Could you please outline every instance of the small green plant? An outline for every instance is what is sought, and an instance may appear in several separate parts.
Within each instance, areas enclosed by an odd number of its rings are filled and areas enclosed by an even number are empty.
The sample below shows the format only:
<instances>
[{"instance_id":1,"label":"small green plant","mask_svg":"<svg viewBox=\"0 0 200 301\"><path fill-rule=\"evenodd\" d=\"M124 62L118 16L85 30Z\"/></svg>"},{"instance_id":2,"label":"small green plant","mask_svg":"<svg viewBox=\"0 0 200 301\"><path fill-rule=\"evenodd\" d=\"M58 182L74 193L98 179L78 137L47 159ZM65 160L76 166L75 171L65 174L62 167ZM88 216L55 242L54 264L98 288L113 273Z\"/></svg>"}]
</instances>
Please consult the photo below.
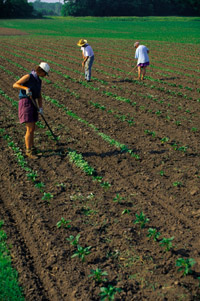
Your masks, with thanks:
<instances>
[{"instance_id":1,"label":"small green plant","mask_svg":"<svg viewBox=\"0 0 200 301\"><path fill-rule=\"evenodd\" d=\"M91 274L87 277L93 277L93 280L95 280L95 282L102 283L100 282L107 281L107 280L108 279L104 278L103 277L108 275L109 274L105 271L100 270L102 269L96 268L96 270L91 269Z\"/></svg>"},{"instance_id":2,"label":"small green plant","mask_svg":"<svg viewBox=\"0 0 200 301\"><path fill-rule=\"evenodd\" d=\"M85 247L86 248L79 246L81 245L77 245L77 251L70 257L73 258L77 256L81 259L82 262L86 261L85 260L85 256L90 254L91 252L90 253L91 246Z\"/></svg>"},{"instance_id":3,"label":"small green plant","mask_svg":"<svg viewBox=\"0 0 200 301\"><path fill-rule=\"evenodd\" d=\"M53 197L54 196L50 193L45 193L44 191L44 194L42 198L42 200L47 201L49 202Z\"/></svg>"},{"instance_id":4,"label":"small green plant","mask_svg":"<svg viewBox=\"0 0 200 301\"><path fill-rule=\"evenodd\" d=\"M113 202L120 203L121 203L122 199L123 200L125 199L118 194L117 193L115 198L114 196Z\"/></svg>"},{"instance_id":5,"label":"small green plant","mask_svg":"<svg viewBox=\"0 0 200 301\"><path fill-rule=\"evenodd\" d=\"M167 137L163 137L160 141L162 142L160 143L164 143L169 141L169 138Z\"/></svg>"},{"instance_id":6,"label":"small green plant","mask_svg":"<svg viewBox=\"0 0 200 301\"><path fill-rule=\"evenodd\" d=\"M150 238L152 237L154 241L157 241L160 235L160 231L159 233L155 228L149 228L148 231L147 237L151 237Z\"/></svg>"},{"instance_id":7,"label":"small green plant","mask_svg":"<svg viewBox=\"0 0 200 301\"><path fill-rule=\"evenodd\" d=\"M139 224L140 226L140 228L144 228L147 222L148 224L149 220L142 211L139 216L136 212L135 216L136 214L136 219L134 223L135 224Z\"/></svg>"},{"instance_id":8,"label":"small green plant","mask_svg":"<svg viewBox=\"0 0 200 301\"><path fill-rule=\"evenodd\" d=\"M37 172L31 172L27 174L28 179L33 181L34 182L36 180L37 176Z\"/></svg>"},{"instance_id":9,"label":"small green plant","mask_svg":"<svg viewBox=\"0 0 200 301\"><path fill-rule=\"evenodd\" d=\"M179 267L178 271L183 271L183 274L184 276L192 273L191 268L196 262L195 261L193 258L188 258L186 259L182 258L178 258L176 262L176 266Z\"/></svg>"},{"instance_id":10,"label":"small green plant","mask_svg":"<svg viewBox=\"0 0 200 301\"><path fill-rule=\"evenodd\" d=\"M128 209L124 209L122 212L122 214L130 214L131 211Z\"/></svg>"},{"instance_id":11,"label":"small green plant","mask_svg":"<svg viewBox=\"0 0 200 301\"><path fill-rule=\"evenodd\" d=\"M101 299L102 301L107 300L114 300L116 293L120 293L122 289L121 288L117 288L111 285L108 285L108 287L101 287L100 290L101 292L100 293Z\"/></svg>"},{"instance_id":12,"label":"small green plant","mask_svg":"<svg viewBox=\"0 0 200 301\"><path fill-rule=\"evenodd\" d=\"M163 175L165 174L163 170L162 170L159 172L161 176L165 176Z\"/></svg>"},{"instance_id":13,"label":"small green plant","mask_svg":"<svg viewBox=\"0 0 200 301\"><path fill-rule=\"evenodd\" d=\"M68 240L72 246L77 246L78 245L79 237L80 239L80 234L77 234L75 238L73 235L70 235L67 239L66 237L67 242Z\"/></svg>"},{"instance_id":14,"label":"small green plant","mask_svg":"<svg viewBox=\"0 0 200 301\"><path fill-rule=\"evenodd\" d=\"M104 182L100 184L103 188L108 189L112 186L111 185L109 182Z\"/></svg>"},{"instance_id":15,"label":"small green plant","mask_svg":"<svg viewBox=\"0 0 200 301\"><path fill-rule=\"evenodd\" d=\"M182 187L183 186L182 182L175 181L174 183L173 181L173 186L176 187Z\"/></svg>"},{"instance_id":16,"label":"small green plant","mask_svg":"<svg viewBox=\"0 0 200 301\"><path fill-rule=\"evenodd\" d=\"M172 249L173 245L172 246L172 242L174 238L175 237L170 237L172 238L164 238L160 241L160 245L166 249L163 251L170 251L168 250Z\"/></svg>"},{"instance_id":17,"label":"small green plant","mask_svg":"<svg viewBox=\"0 0 200 301\"><path fill-rule=\"evenodd\" d=\"M36 183L35 186L37 188L41 191L39 192L43 192L43 187L44 189L45 185L43 182L38 182L40 183Z\"/></svg>"},{"instance_id":18,"label":"small green plant","mask_svg":"<svg viewBox=\"0 0 200 301\"><path fill-rule=\"evenodd\" d=\"M70 220L66 220L62 217L60 221L58 221L56 225L58 229L59 228L63 227L66 228L70 228L71 226L69 223L72 221Z\"/></svg>"}]
</instances>

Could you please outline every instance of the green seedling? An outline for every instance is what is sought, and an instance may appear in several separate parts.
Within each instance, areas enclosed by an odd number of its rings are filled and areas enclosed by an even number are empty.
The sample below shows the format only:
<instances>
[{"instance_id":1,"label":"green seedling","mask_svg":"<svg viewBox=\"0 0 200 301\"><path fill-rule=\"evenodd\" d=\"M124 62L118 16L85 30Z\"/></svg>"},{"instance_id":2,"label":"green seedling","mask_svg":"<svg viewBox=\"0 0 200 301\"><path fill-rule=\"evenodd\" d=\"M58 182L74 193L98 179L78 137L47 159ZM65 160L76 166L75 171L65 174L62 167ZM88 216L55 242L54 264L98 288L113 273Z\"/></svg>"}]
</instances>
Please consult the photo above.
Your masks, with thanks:
<instances>
[{"instance_id":1,"label":"green seedling","mask_svg":"<svg viewBox=\"0 0 200 301\"><path fill-rule=\"evenodd\" d=\"M117 193L115 198L114 196L113 202L120 203L121 203L122 199L123 200L125 199L118 194Z\"/></svg>"},{"instance_id":2,"label":"green seedling","mask_svg":"<svg viewBox=\"0 0 200 301\"><path fill-rule=\"evenodd\" d=\"M139 224L140 226L140 228L144 228L147 222L148 224L149 220L148 217L147 219L144 213L142 211L139 216L136 212L135 216L136 214L136 219L134 223L135 224Z\"/></svg>"},{"instance_id":3,"label":"green seedling","mask_svg":"<svg viewBox=\"0 0 200 301\"><path fill-rule=\"evenodd\" d=\"M122 214L130 214L131 211L128 209L124 209L122 212Z\"/></svg>"},{"instance_id":4,"label":"green seedling","mask_svg":"<svg viewBox=\"0 0 200 301\"><path fill-rule=\"evenodd\" d=\"M168 250L172 249L173 245L172 246L172 242L174 238L175 237L170 237L172 238L164 238L160 241L160 245L166 249L163 251L170 251Z\"/></svg>"},{"instance_id":5,"label":"green seedling","mask_svg":"<svg viewBox=\"0 0 200 301\"><path fill-rule=\"evenodd\" d=\"M106 271L102 271L102 270L98 268L95 270L91 269L91 274L87 277L93 277L93 279L95 282L100 283L104 281L107 281L107 279L102 277L109 275L108 274Z\"/></svg>"},{"instance_id":6,"label":"green seedling","mask_svg":"<svg viewBox=\"0 0 200 301\"><path fill-rule=\"evenodd\" d=\"M58 184L60 183L56 183L57 188L58 187L62 187L60 188L65 189L66 188L66 184L62 183Z\"/></svg>"},{"instance_id":7,"label":"green seedling","mask_svg":"<svg viewBox=\"0 0 200 301\"><path fill-rule=\"evenodd\" d=\"M109 182L104 182L100 184L103 188L108 189L112 186L111 185Z\"/></svg>"},{"instance_id":8,"label":"green seedling","mask_svg":"<svg viewBox=\"0 0 200 301\"><path fill-rule=\"evenodd\" d=\"M37 172L31 172L27 174L28 179L34 182L36 180L37 176Z\"/></svg>"},{"instance_id":9,"label":"green seedling","mask_svg":"<svg viewBox=\"0 0 200 301\"><path fill-rule=\"evenodd\" d=\"M104 177L98 176L93 176L93 181L101 182L103 178Z\"/></svg>"},{"instance_id":10,"label":"green seedling","mask_svg":"<svg viewBox=\"0 0 200 301\"><path fill-rule=\"evenodd\" d=\"M162 176L164 176L164 171L162 169L160 172L161 177Z\"/></svg>"},{"instance_id":11,"label":"green seedling","mask_svg":"<svg viewBox=\"0 0 200 301\"><path fill-rule=\"evenodd\" d=\"M176 187L182 187L183 186L182 182L181 182L175 181L177 182L173 182L173 186Z\"/></svg>"},{"instance_id":12,"label":"green seedling","mask_svg":"<svg viewBox=\"0 0 200 301\"><path fill-rule=\"evenodd\" d=\"M160 143L164 143L169 141L169 138L167 137L163 137L160 141L162 142Z\"/></svg>"},{"instance_id":13,"label":"green seedling","mask_svg":"<svg viewBox=\"0 0 200 301\"><path fill-rule=\"evenodd\" d=\"M75 237L72 235L70 235L67 239L66 237L67 242L68 240L72 246L77 246L78 245L79 237L80 239L80 234L76 234L78 235Z\"/></svg>"},{"instance_id":14,"label":"green seedling","mask_svg":"<svg viewBox=\"0 0 200 301\"><path fill-rule=\"evenodd\" d=\"M50 201L53 197L54 196L50 193L45 193L44 191L44 194L42 198L42 200L46 201Z\"/></svg>"},{"instance_id":15,"label":"green seedling","mask_svg":"<svg viewBox=\"0 0 200 301\"><path fill-rule=\"evenodd\" d=\"M178 271L183 271L183 275L185 276L192 273L191 267L196 263L194 259L192 258L188 258L186 259L182 258L178 258L176 262L176 266L179 267Z\"/></svg>"},{"instance_id":16,"label":"green seedling","mask_svg":"<svg viewBox=\"0 0 200 301\"><path fill-rule=\"evenodd\" d=\"M152 237L154 241L157 241L160 235L160 231L159 233L155 228L149 228L148 231L147 237L151 237L150 238Z\"/></svg>"},{"instance_id":17,"label":"green seedling","mask_svg":"<svg viewBox=\"0 0 200 301\"><path fill-rule=\"evenodd\" d=\"M121 288L117 288L111 285L108 285L108 287L101 287L100 290L101 292L100 293L101 299L102 301L107 300L112 301L110 300L114 300L116 293L120 293L122 290Z\"/></svg>"},{"instance_id":18,"label":"green seedling","mask_svg":"<svg viewBox=\"0 0 200 301\"><path fill-rule=\"evenodd\" d=\"M43 192L43 187L44 189L45 185L43 182L38 182L40 183L36 183L35 186L37 188L41 191L39 192Z\"/></svg>"},{"instance_id":19,"label":"green seedling","mask_svg":"<svg viewBox=\"0 0 200 301\"><path fill-rule=\"evenodd\" d=\"M0 220L0 230L4 224L4 221L2 220Z\"/></svg>"},{"instance_id":20,"label":"green seedling","mask_svg":"<svg viewBox=\"0 0 200 301\"><path fill-rule=\"evenodd\" d=\"M77 256L81 259L82 262L86 261L85 260L85 256L90 254L91 252L90 253L91 246L86 247L84 248L79 245L77 245L77 251L70 257L73 258Z\"/></svg>"},{"instance_id":21,"label":"green seedling","mask_svg":"<svg viewBox=\"0 0 200 301\"><path fill-rule=\"evenodd\" d=\"M191 130L193 132L197 132L199 130L195 127L192 127Z\"/></svg>"},{"instance_id":22,"label":"green seedling","mask_svg":"<svg viewBox=\"0 0 200 301\"><path fill-rule=\"evenodd\" d=\"M58 228L62 228L60 227L66 228L70 228L71 226L69 223L72 221L70 220L66 220L62 217L60 221L58 221L56 225L57 227Z\"/></svg>"}]
</instances>

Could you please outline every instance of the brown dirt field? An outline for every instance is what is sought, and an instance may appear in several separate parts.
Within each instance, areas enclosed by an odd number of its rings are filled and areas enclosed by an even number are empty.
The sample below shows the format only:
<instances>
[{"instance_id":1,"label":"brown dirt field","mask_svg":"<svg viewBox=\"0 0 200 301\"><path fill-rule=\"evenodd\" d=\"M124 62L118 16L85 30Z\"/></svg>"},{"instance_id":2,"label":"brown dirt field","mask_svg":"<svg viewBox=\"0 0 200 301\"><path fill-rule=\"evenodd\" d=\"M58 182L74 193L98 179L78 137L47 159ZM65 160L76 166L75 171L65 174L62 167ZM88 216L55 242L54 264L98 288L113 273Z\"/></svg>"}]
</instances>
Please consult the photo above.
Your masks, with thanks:
<instances>
[{"instance_id":1,"label":"brown dirt field","mask_svg":"<svg viewBox=\"0 0 200 301\"><path fill-rule=\"evenodd\" d=\"M199 151L200 125L200 72L190 63L194 53L199 60L198 46L172 44L170 48L164 43L146 41L145 45L150 49L151 64L147 71L146 80L142 82L134 81L135 74L128 75L134 63L134 53L130 46L131 41L124 41L119 50L115 41L91 39L91 44L95 53L95 61L92 71L92 83L85 83L81 66L81 52L73 38L36 38L28 37L1 37L2 46L0 60L0 123L1 157L0 180L0 215L5 223L5 230L12 246L11 250L13 267L18 271L20 284L23 288L26 300L72 301L78 300L83 301L100 300L100 288L110 285L123 289L115 295L115 299L124 301L141 300L157 301L200 300L200 242L199 238L200 222L200 168ZM9 142L14 141L25 158L24 146L25 127L18 122L17 109L13 104L13 100L18 101L18 92L11 87L18 78L27 73L41 61L47 61L51 67L50 76L43 81L44 114L54 133L60 137L58 146L48 134L47 129L38 127L35 136L35 143L42 155L35 161L26 158L27 166L38 175L35 181L28 180L27 172L18 163L16 154ZM91 247L90 254L85 256L85 261L72 256L77 249L65 239L80 234L79 245L83 247ZM81 167L70 161L69 152L75 150L95 171L91 177ZM176 262L178 258L193 258L196 263L191 269L191 273L185 276L178 269ZM89 276L97 267L108 273L106 281L96 282ZM142 229L136 222L136 215L143 212L149 220ZM172 238L172 248L167 252L161 244L162 238ZM147 236L149 228L154 228L161 234L156 241ZM63 218L70 221L71 228L57 228L56 224ZM44 193L52 193L53 197L49 202L42 199ZM42 192L34 185L41 182L45 184ZM107 188L102 186L103 181L112 184ZM94 180L95 175L103 178L100 182ZM120 149L120 143L128 147L124 150ZM138 159L131 155L130 151L139 156ZM9 134L10 140L5 137Z\"/></svg>"},{"instance_id":2,"label":"brown dirt field","mask_svg":"<svg viewBox=\"0 0 200 301\"><path fill-rule=\"evenodd\" d=\"M8 28L0 27L0 36L8 36L23 35L28 35L28 33L22 31L14 28Z\"/></svg>"}]
</instances>

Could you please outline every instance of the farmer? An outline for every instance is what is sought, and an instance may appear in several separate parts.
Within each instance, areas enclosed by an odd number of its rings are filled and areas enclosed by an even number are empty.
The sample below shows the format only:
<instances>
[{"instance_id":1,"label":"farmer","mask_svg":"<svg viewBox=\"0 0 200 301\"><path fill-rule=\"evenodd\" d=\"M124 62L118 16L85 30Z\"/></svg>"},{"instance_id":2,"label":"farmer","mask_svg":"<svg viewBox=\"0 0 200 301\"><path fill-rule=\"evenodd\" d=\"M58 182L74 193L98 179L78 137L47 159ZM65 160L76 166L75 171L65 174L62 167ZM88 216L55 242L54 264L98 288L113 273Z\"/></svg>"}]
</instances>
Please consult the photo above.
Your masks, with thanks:
<instances>
[{"instance_id":1,"label":"farmer","mask_svg":"<svg viewBox=\"0 0 200 301\"><path fill-rule=\"evenodd\" d=\"M91 80L91 69L93 64L94 58L94 53L91 46L86 42L88 41L84 39L80 39L77 44L77 45L81 47L82 54L83 58L82 67L85 68L85 78L89 83Z\"/></svg>"},{"instance_id":2,"label":"farmer","mask_svg":"<svg viewBox=\"0 0 200 301\"><path fill-rule=\"evenodd\" d=\"M145 75L146 73L146 69L149 64L149 55L148 57L149 50L146 46L142 45L141 46L139 42L135 42L134 44L135 50L136 48L135 55L135 59L139 59L137 61L138 72L138 76L137 80L144 80Z\"/></svg>"},{"instance_id":3,"label":"farmer","mask_svg":"<svg viewBox=\"0 0 200 301\"><path fill-rule=\"evenodd\" d=\"M42 83L40 77L45 77L48 73L50 69L49 65L45 62L41 62L39 66L36 66L35 70L32 70L30 74L26 74L13 84L13 88L20 89L19 95L19 99L18 114L20 123L25 123L26 129L25 139L26 153L27 156L32 159L36 159L39 158L35 155L36 151L34 145L34 138L35 124L38 120L38 113L43 114L42 104L41 87ZM36 98L38 101L38 106L36 103Z\"/></svg>"}]
</instances>

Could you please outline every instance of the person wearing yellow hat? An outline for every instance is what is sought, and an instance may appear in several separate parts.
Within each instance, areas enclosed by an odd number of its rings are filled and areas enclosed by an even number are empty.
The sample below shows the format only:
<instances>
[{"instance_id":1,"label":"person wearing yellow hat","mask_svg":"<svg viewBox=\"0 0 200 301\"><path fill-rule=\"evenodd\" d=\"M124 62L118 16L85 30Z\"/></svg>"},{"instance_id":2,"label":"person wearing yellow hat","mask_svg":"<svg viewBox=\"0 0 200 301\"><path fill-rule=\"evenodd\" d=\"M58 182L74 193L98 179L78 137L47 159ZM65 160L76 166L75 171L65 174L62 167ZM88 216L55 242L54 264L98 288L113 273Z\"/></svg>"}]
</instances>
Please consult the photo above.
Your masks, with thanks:
<instances>
[{"instance_id":1,"label":"person wearing yellow hat","mask_svg":"<svg viewBox=\"0 0 200 301\"><path fill-rule=\"evenodd\" d=\"M35 124L38 120L38 112L43 115L42 103L41 88L42 82L40 77L45 77L48 73L50 69L49 65L45 62L41 62L35 69L30 72L30 74L26 74L13 84L13 88L20 89L19 95L19 99L18 114L20 123L25 123L26 129L25 139L26 153L27 156L32 159L37 159L37 157L34 153L35 148L34 147L34 138ZM34 104L37 98L38 101L39 111Z\"/></svg>"},{"instance_id":2,"label":"person wearing yellow hat","mask_svg":"<svg viewBox=\"0 0 200 301\"><path fill-rule=\"evenodd\" d=\"M91 71L94 60L94 53L92 47L86 42L88 41L84 39L80 39L77 44L77 45L81 47L82 54L83 58L83 60L82 65L84 69L85 67L85 78L89 83L91 80Z\"/></svg>"},{"instance_id":3,"label":"person wearing yellow hat","mask_svg":"<svg viewBox=\"0 0 200 301\"><path fill-rule=\"evenodd\" d=\"M148 53L149 55L149 50L146 46L142 45L141 46L138 41L134 43L134 48L136 49L135 54L135 59L137 59L138 76L137 80L144 80L146 72L146 69L149 64L149 58Z\"/></svg>"}]
</instances>

